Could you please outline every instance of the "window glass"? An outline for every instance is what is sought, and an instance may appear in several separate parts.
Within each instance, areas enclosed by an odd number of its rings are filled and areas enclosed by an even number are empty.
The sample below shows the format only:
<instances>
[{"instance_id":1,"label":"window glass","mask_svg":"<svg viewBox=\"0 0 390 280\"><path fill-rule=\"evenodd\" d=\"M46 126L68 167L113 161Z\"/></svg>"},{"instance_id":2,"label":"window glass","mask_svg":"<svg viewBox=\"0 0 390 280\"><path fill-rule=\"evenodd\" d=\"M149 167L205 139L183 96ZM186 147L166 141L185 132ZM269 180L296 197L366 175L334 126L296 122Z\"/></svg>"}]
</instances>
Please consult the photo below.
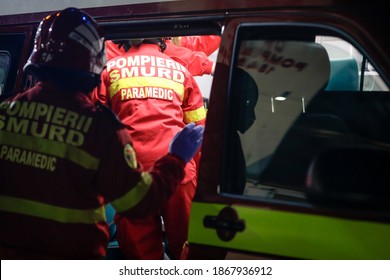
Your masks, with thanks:
<instances>
[{"instance_id":1,"label":"window glass","mask_svg":"<svg viewBox=\"0 0 390 280\"><path fill-rule=\"evenodd\" d=\"M306 202L305 188L309 168L314 159L322 152L333 148L360 147L387 150L390 144L390 132L388 127L390 110L390 99L388 88L368 60L355 48L342 37L317 35L311 29L307 36L300 29L295 39L290 29L287 36L282 32L269 32L273 34L280 34L280 39L275 35L267 36L267 32L254 31L253 27L248 29L249 33L244 35L246 28L239 28L237 47L232 73L230 94L231 104L229 127L224 156L226 160L224 180L221 184L221 192L240 194L255 198L275 199L292 202Z\"/></svg>"},{"instance_id":2,"label":"window glass","mask_svg":"<svg viewBox=\"0 0 390 280\"><path fill-rule=\"evenodd\" d=\"M374 91L387 91L389 90L374 68L362 54L348 42L337 37L325 36L316 36L316 42L324 46L328 53L331 64L331 75L327 90L351 90Z\"/></svg>"},{"instance_id":3,"label":"window glass","mask_svg":"<svg viewBox=\"0 0 390 280\"><path fill-rule=\"evenodd\" d=\"M3 93L5 85L7 78L8 73L10 66L10 56L8 52L0 50L0 96Z\"/></svg>"},{"instance_id":4,"label":"window glass","mask_svg":"<svg viewBox=\"0 0 390 280\"><path fill-rule=\"evenodd\" d=\"M24 34L17 34L14 33L10 34L0 34L0 70L0 75L1 89L0 100L4 99L13 94L15 86L17 74L19 69L19 65L23 48L26 35Z\"/></svg>"}]
</instances>

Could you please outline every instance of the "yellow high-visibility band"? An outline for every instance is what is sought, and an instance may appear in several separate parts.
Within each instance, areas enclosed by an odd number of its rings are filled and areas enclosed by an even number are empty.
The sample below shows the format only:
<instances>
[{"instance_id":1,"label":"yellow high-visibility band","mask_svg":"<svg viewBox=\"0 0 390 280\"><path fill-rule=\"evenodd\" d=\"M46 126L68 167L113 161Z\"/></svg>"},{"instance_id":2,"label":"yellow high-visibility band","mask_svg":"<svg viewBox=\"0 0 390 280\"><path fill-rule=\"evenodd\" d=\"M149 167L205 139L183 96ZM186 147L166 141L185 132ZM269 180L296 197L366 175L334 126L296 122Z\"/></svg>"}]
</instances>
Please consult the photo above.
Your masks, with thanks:
<instances>
[{"instance_id":1,"label":"yellow high-visibility band","mask_svg":"<svg viewBox=\"0 0 390 280\"><path fill-rule=\"evenodd\" d=\"M201 107L195 110L189 111L185 111L184 114L184 121L185 123L196 122L200 121L206 118L206 111L204 107L204 106Z\"/></svg>"},{"instance_id":2,"label":"yellow high-visibility band","mask_svg":"<svg viewBox=\"0 0 390 280\"><path fill-rule=\"evenodd\" d=\"M175 91L180 96L180 100L183 100L184 96L184 85L178 82L164 78L154 77L131 77L127 78L123 78L117 81L110 85L109 89L110 99L122 88L141 87L157 87L171 89Z\"/></svg>"},{"instance_id":3,"label":"yellow high-visibility band","mask_svg":"<svg viewBox=\"0 0 390 280\"><path fill-rule=\"evenodd\" d=\"M122 197L111 202L112 206L114 207L117 212L123 212L137 205L144 197L150 188L150 187L152 183L152 178L150 174L146 172L142 172L140 181L138 182L136 186L123 196Z\"/></svg>"},{"instance_id":4,"label":"yellow high-visibility band","mask_svg":"<svg viewBox=\"0 0 390 280\"><path fill-rule=\"evenodd\" d=\"M97 170L99 165L100 160L92 156L83 150L77 147L54 141L10 132L0 131L0 144L10 145L11 146L29 150L44 153L53 156L61 158L66 159L74 163L87 169L93 170Z\"/></svg>"},{"instance_id":5,"label":"yellow high-visibility band","mask_svg":"<svg viewBox=\"0 0 390 280\"><path fill-rule=\"evenodd\" d=\"M191 213L189 229L189 243L212 246L234 250L300 259L351 260L358 259L371 260L390 259L390 251L386 245L390 243L390 225L386 223L366 220L348 219L342 216L338 217L307 213L306 211L296 212L248 206L200 202L194 201L191 207ZM245 223L245 230L236 233L232 240L228 241L221 240L214 228L204 227L204 220L206 216L217 216L226 207L231 207L237 212L237 216Z\"/></svg>"},{"instance_id":6,"label":"yellow high-visibility band","mask_svg":"<svg viewBox=\"0 0 390 280\"><path fill-rule=\"evenodd\" d=\"M93 209L85 209L85 210L65 208L44 203L25 199L8 196L0 195L0 210L4 211L32 216L55 221L63 223L75 223L92 224L106 221L104 206Z\"/></svg>"}]
</instances>

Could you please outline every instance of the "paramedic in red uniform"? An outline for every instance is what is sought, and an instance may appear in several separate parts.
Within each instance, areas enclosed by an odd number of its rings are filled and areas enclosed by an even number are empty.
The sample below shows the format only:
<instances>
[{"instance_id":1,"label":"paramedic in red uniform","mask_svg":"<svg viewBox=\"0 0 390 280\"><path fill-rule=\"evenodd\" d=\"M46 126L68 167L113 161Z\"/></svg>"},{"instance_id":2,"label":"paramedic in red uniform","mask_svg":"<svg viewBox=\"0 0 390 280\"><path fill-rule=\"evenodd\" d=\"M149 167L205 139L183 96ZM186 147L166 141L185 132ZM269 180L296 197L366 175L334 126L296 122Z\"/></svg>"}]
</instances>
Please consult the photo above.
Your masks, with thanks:
<instances>
[{"instance_id":1,"label":"paramedic in red uniform","mask_svg":"<svg viewBox=\"0 0 390 280\"><path fill-rule=\"evenodd\" d=\"M90 16L75 8L69 8L48 16L42 20L37 31L33 51L23 70L36 76L38 83L31 89L11 97L0 105L0 170L1 175L0 198L0 259L98 259L105 256L108 242L108 227L106 222L104 204L111 203L118 213L129 219L157 213L175 190L184 177L184 166L199 149L202 138L202 127L190 124L181 131L156 161L148 172L139 164L128 133L124 126L108 108L95 106L90 92L100 83L100 76L106 61L103 37L97 24Z\"/></svg>"},{"instance_id":2,"label":"paramedic in red uniform","mask_svg":"<svg viewBox=\"0 0 390 280\"><path fill-rule=\"evenodd\" d=\"M176 42L176 45L187 48L193 51L199 51L203 52L208 56L209 56L215 51L219 48L220 43L221 39L220 36L216 35L203 35L199 36L185 36L177 37L175 38Z\"/></svg>"},{"instance_id":3,"label":"paramedic in red uniform","mask_svg":"<svg viewBox=\"0 0 390 280\"><path fill-rule=\"evenodd\" d=\"M206 115L202 95L193 77L184 66L168 57L164 52L166 46L164 38L153 38L151 39L141 39L118 42L126 50L125 54L108 61L102 75L104 84L101 88L102 91L98 98L109 106L128 127L132 138L134 146L138 153L138 158L144 167L149 168L168 148L170 139L187 124L193 122L199 125L204 125ZM163 256L161 219L159 215L153 215L146 219L130 219L122 215L116 215L117 235L120 248L128 259L161 259ZM161 213L170 250L174 258L179 258L183 246L187 239L190 207L195 191L197 178L195 161L191 160L187 165L185 178L169 201L163 208Z\"/></svg>"}]
</instances>

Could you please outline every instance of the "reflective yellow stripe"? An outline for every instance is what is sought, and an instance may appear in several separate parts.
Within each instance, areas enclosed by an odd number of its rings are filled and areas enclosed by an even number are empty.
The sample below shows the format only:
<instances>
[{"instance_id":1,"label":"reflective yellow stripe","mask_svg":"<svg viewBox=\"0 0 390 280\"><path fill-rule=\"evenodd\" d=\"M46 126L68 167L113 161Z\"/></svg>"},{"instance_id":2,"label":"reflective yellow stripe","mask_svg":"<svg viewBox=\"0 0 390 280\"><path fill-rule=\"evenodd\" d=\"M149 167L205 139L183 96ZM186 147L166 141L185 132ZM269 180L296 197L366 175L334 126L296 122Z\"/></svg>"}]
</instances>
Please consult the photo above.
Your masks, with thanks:
<instances>
[{"instance_id":1,"label":"reflective yellow stripe","mask_svg":"<svg viewBox=\"0 0 390 280\"><path fill-rule=\"evenodd\" d=\"M31 216L42 218L59 222L64 223L77 223L92 224L105 221L106 220L105 211L103 206L95 209L80 210L67 208L51 205L45 203L24 199L1 195L0 196L0 210Z\"/></svg>"},{"instance_id":2,"label":"reflective yellow stripe","mask_svg":"<svg viewBox=\"0 0 390 280\"><path fill-rule=\"evenodd\" d=\"M77 147L54 141L41 138L34 137L10 132L0 131L0 143L20 148L34 151L39 152L69 160L78 165L91 170L97 170L99 165L99 159L92 156L83 150Z\"/></svg>"},{"instance_id":3,"label":"reflective yellow stripe","mask_svg":"<svg viewBox=\"0 0 390 280\"><path fill-rule=\"evenodd\" d=\"M201 107L195 110L189 111L185 111L184 114L184 121L185 123L196 122L200 121L206 118L206 111L204 107L204 106Z\"/></svg>"},{"instance_id":4,"label":"reflective yellow stripe","mask_svg":"<svg viewBox=\"0 0 390 280\"><path fill-rule=\"evenodd\" d=\"M183 100L184 96L184 85L178 82L164 78L154 77L132 77L128 78L123 78L111 84L109 88L110 99L122 88L143 87L158 87L162 88L173 89L180 96L180 100Z\"/></svg>"},{"instance_id":5,"label":"reflective yellow stripe","mask_svg":"<svg viewBox=\"0 0 390 280\"><path fill-rule=\"evenodd\" d=\"M150 187L152 183L152 178L150 174L146 172L142 172L144 173L141 173L141 178L137 185L122 197L116 200L111 202L112 206L114 207L117 212L123 212L137 205L144 197L150 188Z\"/></svg>"}]
</instances>

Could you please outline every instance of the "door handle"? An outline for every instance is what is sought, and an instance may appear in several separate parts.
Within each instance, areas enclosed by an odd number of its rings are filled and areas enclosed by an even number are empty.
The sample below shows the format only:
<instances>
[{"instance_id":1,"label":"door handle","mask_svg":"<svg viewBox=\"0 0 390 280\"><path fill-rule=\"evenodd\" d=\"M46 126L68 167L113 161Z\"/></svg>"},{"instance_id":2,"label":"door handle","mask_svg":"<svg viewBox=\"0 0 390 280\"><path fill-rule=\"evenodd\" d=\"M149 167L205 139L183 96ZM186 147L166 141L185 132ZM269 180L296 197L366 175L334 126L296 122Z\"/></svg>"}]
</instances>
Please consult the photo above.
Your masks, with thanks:
<instances>
[{"instance_id":1,"label":"door handle","mask_svg":"<svg viewBox=\"0 0 390 280\"><path fill-rule=\"evenodd\" d=\"M232 240L235 236L237 232L242 232L245 228L245 222L239 219L236 211L231 207L225 207L219 212L217 216L208 215L204 217L203 222L204 227L209 228L216 229L217 236L223 241L228 241Z\"/></svg>"}]
</instances>

